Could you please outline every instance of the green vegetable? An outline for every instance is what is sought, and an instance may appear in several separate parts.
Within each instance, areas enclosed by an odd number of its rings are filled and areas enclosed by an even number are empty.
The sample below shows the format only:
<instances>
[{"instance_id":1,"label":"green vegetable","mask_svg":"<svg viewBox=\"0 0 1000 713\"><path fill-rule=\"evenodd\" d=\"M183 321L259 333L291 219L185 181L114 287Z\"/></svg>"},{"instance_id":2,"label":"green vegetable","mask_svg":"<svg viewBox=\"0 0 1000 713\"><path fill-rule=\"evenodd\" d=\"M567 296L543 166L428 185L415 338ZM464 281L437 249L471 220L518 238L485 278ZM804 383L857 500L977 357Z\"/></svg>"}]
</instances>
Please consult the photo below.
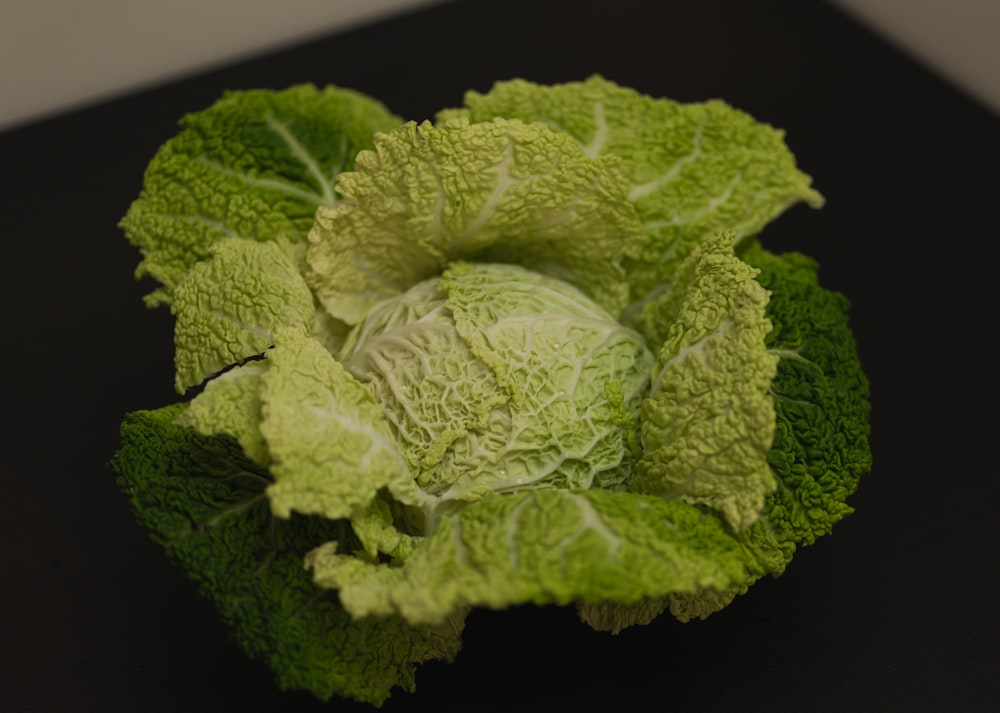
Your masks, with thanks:
<instances>
[{"instance_id":1,"label":"green vegetable","mask_svg":"<svg viewBox=\"0 0 1000 713\"><path fill-rule=\"evenodd\" d=\"M386 415L414 478L438 508L529 488L618 489L630 475L622 467L627 447L622 426L635 427L635 412L648 387L651 358L641 337L566 283L510 264L453 264L441 277L380 304L359 328L343 362L348 372L367 386ZM410 305L416 305L422 315L413 320ZM614 390L621 401L610 400L608 390Z\"/></svg>"},{"instance_id":2,"label":"green vegetable","mask_svg":"<svg viewBox=\"0 0 1000 713\"><path fill-rule=\"evenodd\" d=\"M183 405L129 414L122 424L122 444L114 462L123 491L130 497L139 522L193 580L199 591L212 603L246 653L269 663L280 687L309 689L322 698L340 694L377 704L382 702L393 685L412 689L415 665L426 660L451 660L459 650L463 612L435 626L415 626L397 617L354 619L340 605L334 592L317 588L303 567L303 554L320 542L337 541L354 544L353 534L344 522L312 517L277 518L271 511L265 490L272 481L267 471L248 460L230 438L205 436L175 423Z\"/></svg>"},{"instance_id":3,"label":"green vegetable","mask_svg":"<svg viewBox=\"0 0 1000 713\"><path fill-rule=\"evenodd\" d=\"M126 416L112 468L138 519L214 605L246 654L269 663L279 686L382 704L394 688L413 691L417 664L458 654L464 617L475 607L503 608L530 603L572 605L593 629L616 632L669 612L682 621L705 617L727 605L761 577L781 574L798 548L812 543L852 510L846 500L870 467L868 387L849 326L847 300L819 285L816 263L801 254L771 254L761 243L763 227L792 203L822 204L782 140L783 134L718 101L688 105L649 97L596 76L584 81L546 87L520 80L502 83L427 122L403 122L371 98L335 87L231 92L207 110L184 118L183 130L157 153L121 226L143 257L138 272L160 281L147 302L168 305L175 317L176 404Z\"/></svg>"}]
</instances>

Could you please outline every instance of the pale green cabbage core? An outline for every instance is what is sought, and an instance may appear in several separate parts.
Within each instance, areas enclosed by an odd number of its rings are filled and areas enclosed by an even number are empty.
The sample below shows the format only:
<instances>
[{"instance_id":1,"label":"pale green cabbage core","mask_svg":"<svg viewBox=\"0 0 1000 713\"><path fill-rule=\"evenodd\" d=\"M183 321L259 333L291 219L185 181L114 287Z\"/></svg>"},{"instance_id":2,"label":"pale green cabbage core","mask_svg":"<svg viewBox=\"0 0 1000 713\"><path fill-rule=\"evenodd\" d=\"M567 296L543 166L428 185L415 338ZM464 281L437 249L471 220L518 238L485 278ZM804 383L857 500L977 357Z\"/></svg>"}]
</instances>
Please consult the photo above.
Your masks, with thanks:
<instances>
[{"instance_id":1,"label":"pale green cabbage core","mask_svg":"<svg viewBox=\"0 0 1000 713\"><path fill-rule=\"evenodd\" d=\"M647 390L653 358L640 335L618 323L608 312L566 282L509 264L459 264L374 308L351 334L340 357L348 372L367 386L382 409L420 487L441 501L475 501L492 494L540 488L622 488L631 469L639 405Z\"/></svg>"}]
</instances>

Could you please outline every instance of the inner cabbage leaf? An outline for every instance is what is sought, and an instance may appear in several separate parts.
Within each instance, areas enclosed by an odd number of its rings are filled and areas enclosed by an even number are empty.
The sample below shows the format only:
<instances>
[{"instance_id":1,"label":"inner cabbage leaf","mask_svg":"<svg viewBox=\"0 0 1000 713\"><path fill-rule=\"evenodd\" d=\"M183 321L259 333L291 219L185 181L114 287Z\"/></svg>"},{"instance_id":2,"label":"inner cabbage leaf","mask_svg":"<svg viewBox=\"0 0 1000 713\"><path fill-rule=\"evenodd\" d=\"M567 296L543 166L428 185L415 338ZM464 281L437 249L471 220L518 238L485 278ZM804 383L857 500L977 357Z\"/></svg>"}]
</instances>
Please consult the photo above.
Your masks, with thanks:
<instances>
[{"instance_id":1,"label":"inner cabbage leaf","mask_svg":"<svg viewBox=\"0 0 1000 713\"><path fill-rule=\"evenodd\" d=\"M767 460L775 431L775 414L770 386L777 370L778 356L766 348L765 338L773 327L765 314L770 295L757 281L758 271L733 254L731 235L723 234L699 245L678 270L673 289L658 296L645 310L646 332L660 345L649 391L642 407L642 451L632 485L635 490L707 505L721 512L736 531L744 530L756 520L766 496L777 487Z\"/></svg>"},{"instance_id":2,"label":"inner cabbage leaf","mask_svg":"<svg viewBox=\"0 0 1000 713\"><path fill-rule=\"evenodd\" d=\"M369 388L385 414L420 486L441 501L473 501L490 495L534 488L620 488L627 479L631 462L630 437L635 431L639 406L647 387L653 357L638 334L620 325L608 312L567 283L511 264L455 263L439 277L420 284L398 297L381 304L354 331L343 356L345 369Z\"/></svg>"},{"instance_id":3,"label":"inner cabbage leaf","mask_svg":"<svg viewBox=\"0 0 1000 713\"><path fill-rule=\"evenodd\" d=\"M620 160L615 157L587 158L572 139L542 124L500 119L477 123L458 119L438 124L412 122L375 136L375 149L358 154L354 171L340 175L336 188L344 197L333 206L319 208L310 237L308 280L326 309L336 318L355 325L379 302L397 296L417 283L439 274L451 262L466 259L516 263L570 282L617 315L627 302L628 290L621 264L625 256L638 254L643 236L638 220L626 196L627 186Z\"/></svg>"}]
</instances>

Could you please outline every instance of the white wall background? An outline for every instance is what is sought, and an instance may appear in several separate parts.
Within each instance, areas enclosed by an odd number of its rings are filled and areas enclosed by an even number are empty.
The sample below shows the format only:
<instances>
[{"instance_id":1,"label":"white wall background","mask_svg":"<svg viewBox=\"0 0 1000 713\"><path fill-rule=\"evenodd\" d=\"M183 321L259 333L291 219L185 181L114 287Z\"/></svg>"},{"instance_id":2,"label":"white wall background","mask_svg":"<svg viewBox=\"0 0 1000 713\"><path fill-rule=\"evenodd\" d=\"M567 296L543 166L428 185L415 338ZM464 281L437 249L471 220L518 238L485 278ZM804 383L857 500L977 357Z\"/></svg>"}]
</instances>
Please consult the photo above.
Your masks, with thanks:
<instances>
[{"instance_id":1,"label":"white wall background","mask_svg":"<svg viewBox=\"0 0 1000 713\"><path fill-rule=\"evenodd\" d=\"M416 9L442 0L116 0L0 0L0 130L144 87L398 13ZM1000 0L831 0L835 4L881 32L1000 114Z\"/></svg>"},{"instance_id":2,"label":"white wall background","mask_svg":"<svg viewBox=\"0 0 1000 713\"><path fill-rule=\"evenodd\" d=\"M439 2L433 0L0 0L0 131L119 94L287 46L308 39Z\"/></svg>"},{"instance_id":3,"label":"white wall background","mask_svg":"<svg viewBox=\"0 0 1000 713\"><path fill-rule=\"evenodd\" d=\"M883 35L897 46L921 61L996 113L1000 115L1000 0L832 0L833 4Z\"/></svg>"}]
</instances>

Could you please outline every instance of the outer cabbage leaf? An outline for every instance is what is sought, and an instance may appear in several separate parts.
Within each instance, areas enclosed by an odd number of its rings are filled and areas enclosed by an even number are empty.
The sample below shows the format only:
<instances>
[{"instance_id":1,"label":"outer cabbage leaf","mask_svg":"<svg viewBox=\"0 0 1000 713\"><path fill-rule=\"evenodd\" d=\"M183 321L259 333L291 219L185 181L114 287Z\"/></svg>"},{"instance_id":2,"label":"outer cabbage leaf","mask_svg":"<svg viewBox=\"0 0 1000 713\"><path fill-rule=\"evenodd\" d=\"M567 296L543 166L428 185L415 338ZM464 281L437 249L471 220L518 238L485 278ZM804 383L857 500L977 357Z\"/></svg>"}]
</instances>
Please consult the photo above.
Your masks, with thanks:
<instances>
[{"instance_id":1,"label":"outer cabbage leaf","mask_svg":"<svg viewBox=\"0 0 1000 713\"><path fill-rule=\"evenodd\" d=\"M742 257L761 270L759 280L772 294L767 314L775 327L766 340L769 350L780 357L777 374L770 387L778 416L774 444L767 458L778 478L779 490L770 497L768 530L780 539L806 545L831 532L832 525L853 511L845 499L856 490L860 477L871 469L869 384L862 369L848 317L849 304L844 295L823 288L818 281L818 266L812 258L796 253L774 255L754 243Z\"/></svg>"},{"instance_id":2,"label":"outer cabbage leaf","mask_svg":"<svg viewBox=\"0 0 1000 713\"><path fill-rule=\"evenodd\" d=\"M471 90L465 97L465 108L446 110L439 115L442 120L464 116L475 122L501 117L542 122L575 138L587 156L615 155L625 160L630 195L649 239L640 258L626 261L634 300L641 301L649 292L672 283L674 271L701 241L725 229L733 232L737 242L755 234L790 205L802 201L817 207L823 203L820 195L810 187L811 178L798 170L781 132L718 100L685 104L666 99L649 97L594 75L585 81L544 86L521 80L498 82L486 95Z\"/></svg>"},{"instance_id":3,"label":"outer cabbage leaf","mask_svg":"<svg viewBox=\"0 0 1000 713\"><path fill-rule=\"evenodd\" d=\"M289 248L281 242L259 243L239 238L224 238L210 246L211 257L190 267L177 283L171 309L175 317L175 388L181 393L227 367L263 352L273 344L273 333L276 327L301 325L312 329L314 318L314 299Z\"/></svg>"},{"instance_id":4,"label":"outer cabbage leaf","mask_svg":"<svg viewBox=\"0 0 1000 713\"><path fill-rule=\"evenodd\" d=\"M410 123L375 137L376 150L359 153L353 172L341 174L336 189L345 197L332 207L319 209L315 226L310 233L309 282L331 315L351 324L359 323L373 306L442 271L449 262L462 259L515 263L568 280L616 314L626 303L628 290L620 263L626 255L637 254L643 236L636 215L626 196L627 186L620 161L614 157L588 159L571 139L540 124L500 120L471 125L461 119L439 125Z\"/></svg>"},{"instance_id":5,"label":"outer cabbage leaf","mask_svg":"<svg viewBox=\"0 0 1000 713\"><path fill-rule=\"evenodd\" d=\"M273 512L280 517L289 517L292 511L304 514L318 514L332 519L345 518L368 507L382 488L388 488L401 502L418 505L426 500L410 473L406 462L390 432L384 414L367 389L353 378L318 342L299 330L279 329L276 333L276 344L267 357L269 367L261 378L262 421L260 427L272 459L271 471L276 481L266 489Z\"/></svg>"},{"instance_id":6,"label":"outer cabbage leaf","mask_svg":"<svg viewBox=\"0 0 1000 713\"><path fill-rule=\"evenodd\" d=\"M338 694L380 706L395 687L413 691L415 666L431 659L451 660L459 650L462 612L436 626L411 626L397 617L356 619L343 609L334 593L318 589L302 566L304 553L332 538L349 544L352 534L343 522L295 516L288 520L275 519L268 509L265 488L270 481L266 472L244 458L238 445L227 437L206 437L174 423L183 405L158 410L132 413L123 421L121 446L111 464L140 524L193 581L201 595L213 604L237 644L251 657L268 663L281 689L305 689L324 700Z\"/></svg>"},{"instance_id":7,"label":"outer cabbage leaf","mask_svg":"<svg viewBox=\"0 0 1000 713\"><path fill-rule=\"evenodd\" d=\"M170 301L177 282L193 264L210 256L209 247L221 238L236 236L257 241L270 241L281 235L292 241L303 241L312 224L317 206L331 205L338 198L333 186L339 172L352 169L356 152L371 146L373 132L397 125L401 122L376 100L345 88L298 85L282 91L248 90L229 92L209 108L183 117L181 133L163 145L147 168L142 192L120 223L127 237L144 255L136 274L153 276L162 286L146 298L151 305Z\"/></svg>"},{"instance_id":8,"label":"outer cabbage leaf","mask_svg":"<svg viewBox=\"0 0 1000 713\"><path fill-rule=\"evenodd\" d=\"M351 519L353 532L360 542L362 550L354 552L358 557L366 557L372 561L376 561L380 554L386 555L393 560L405 560L422 538L403 532L397 525L397 520L394 514L394 504L398 510L398 504L392 503L385 499L377 498L367 507L354 513Z\"/></svg>"},{"instance_id":9,"label":"outer cabbage leaf","mask_svg":"<svg viewBox=\"0 0 1000 713\"><path fill-rule=\"evenodd\" d=\"M767 498L761 516L741 537L768 574L781 575L797 548L813 544L817 538L829 534L836 523L854 511L846 500L856 489L860 478L871 470L869 384L862 369L848 317L849 305L844 295L824 289L818 282L818 267L812 259L797 253L774 255L752 241L742 257L761 271L758 279L772 294L766 314L774 325L766 340L768 349L781 358L770 391L774 398L776 425L773 444L767 459L779 488ZM671 612L682 619L705 616L723 607L765 573L751 567L745 582L729 591L669 596Z\"/></svg>"},{"instance_id":10,"label":"outer cabbage leaf","mask_svg":"<svg viewBox=\"0 0 1000 713\"><path fill-rule=\"evenodd\" d=\"M628 603L670 592L694 593L708 588L725 589L745 578L745 562L751 557L719 517L686 503L630 493L595 490L577 491L548 489L491 498L471 504L459 514L444 517L402 564L395 566L364 561L343 553L335 542L311 551L306 560L320 586L338 589L343 606L356 617L401 616L412 623L439 623L470 606L501 608L524 603L547 604L614 601Z\"/></svg>"},{"instance_id":11,"label":"outer cabbage leaf","mask_svg":"<svg viewBox=\"0 0 1000 713\"><path fill-rule=\"evenodd\" d=\"M226 435L236 440L242 447L246 456L258 466L267 467L270 463L270 453L260 429L262 417L260 393L261 377L270 364L265 360L255 360L232 368L210 380L199 394L193 398L177 418L177 424L194 429L205 436Z\"/></svg>"},{"instance_id":12,"label":"outer cabbage leaf","mask_svg":"<svg viewBox=\"0 0 1000 713\"><path fill-rule=\"evenodd\" d=\"M699 245L677 272L673 288L646 306L646 330L660 347L648 397L641 409L642 450L631 489L704 504L721 512L734 529L741 532L755 521L767 495L777 487L767 462L775 427L775 412L769 391L779 357L766 349L765 338L772 326L765 316L768 294L755 279L758 272L733 254L731 236L725 234Z\"/></svg>"}]
</instances>

